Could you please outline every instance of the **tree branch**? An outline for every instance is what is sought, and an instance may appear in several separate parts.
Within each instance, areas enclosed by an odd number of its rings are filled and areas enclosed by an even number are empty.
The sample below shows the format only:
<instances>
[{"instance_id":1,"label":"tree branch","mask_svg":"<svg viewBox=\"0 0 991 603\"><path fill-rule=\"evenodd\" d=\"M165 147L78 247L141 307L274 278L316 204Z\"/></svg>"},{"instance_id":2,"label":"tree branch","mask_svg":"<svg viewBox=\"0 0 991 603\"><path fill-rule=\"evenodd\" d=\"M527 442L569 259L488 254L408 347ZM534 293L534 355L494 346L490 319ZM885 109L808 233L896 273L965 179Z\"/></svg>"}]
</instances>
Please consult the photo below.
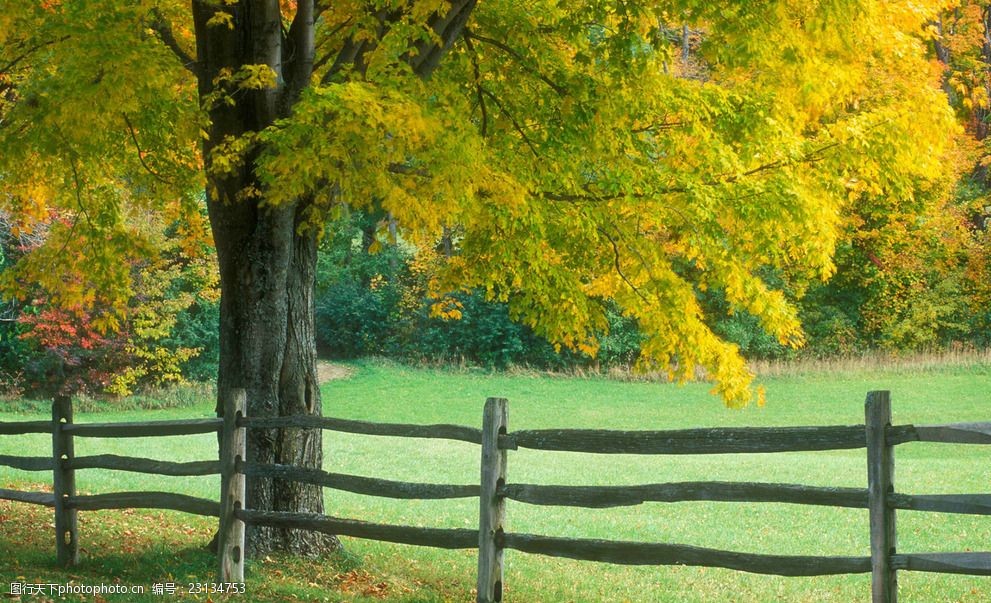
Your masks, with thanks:
<instances>
[{"instance_id":1,"label":"tree branch","mask_svg":"<svg viewBox=\"0 0 991 603\"><path fill-rule=\"evenodd\" d=\"M424 168L414 168L403 164L393 163L388 166L387 168L390 173L405 175L413 175L421 177L428 178L431 176L430 172Z\"/></svg>"},{"instance_id":2,"label":"tree branch","mask_svg":"<svg viewBox=\"0 0 991 603\"><path fill-rule=\"evenodd\" d=\"M159 10L156 8L151 11L151 19L149 26L158 36L165 46L171 50L174 55L178 58L183 67L199 78L200 70L197 61L182 48L175 37L171 26L165 19Z\"/></svg>"},{"instance_id":3,"label":"tree branch","mask_svg":"<svg viewBox=\"0 0 991 603\"><path fill-rule=\"evenodd\" d=\"M441 42L422 42L415 44L413 48L402 56L416 75L423 79L428 79L438 65L443 56L462 33L478 0L449 0L450 8L446 13L435 13L428 19L426 26L433 30ZM361 57L371 49L375 48L377 41L386 35L392 25L405 17L404 8L393 10L381 10L375 15L379 22L379 29L374 40L365 39L357 41L353 38L347 39L328 71L320 78L323 84L329 83L340 70L350 64L361 69ZM321 66L330 60L326 57L321 57L318 62Z\"/></svg>"},{"instance_id":4,"label":"tree branch","mask_svg":"<svg viewBox=\"0 0 991 603\"><path fill-rule=\"evenodd\" d=\"M324 40L319 44L315 50L325 43L327 39L331 38L345 28L353 21L353 17L349 17L345 21L334 27L331 31L324 35ZM322 57L316 58L313 67L313 71L315 72L321 69L330 59L335 56L331 53L325 53Z\"/></svg>"},{"instance_id":5,"label":"tree branch","mask_svg":"<svg viewBox=\"0 0 991 603\"><path fill-rule=\"evenodd\" d=\"M685 186L656 187L649 192L617 193L598 194L590 192L584 193L564 193L549 191L538 191L531 193L552 201L575 202L605 202L620 199L630 198L635 199L647 199L662 195L690 192L690 188ZM736 183L743 178L766 171L791 165L815 163L823 159L823 153L841 144L839 140L825 145L808 153L800 159L788 161L784 160L779 160L760 165L740 173L717 177L701 181L698 185L709 187Z\"/></svg>"},{"instance_id":6,"label":"tree branch","mask_svg":"<svg viewBox=\"0 0 991 603\"><path fill-rule=\"evenodd\" d=\"M505 108L501 102L493 93L481 86L478 87L481 93L489 97L494 103L511 122L514 128L520 135L535 157L541 157L537 150L513 115Z\"/></svg>"},{"instance_id":7,"label":"tree branch","mask_svg":"<svg viewBox=\"0 0 991 603\"><path fill-rule=\"evenodd\" d=\"M0 68L0 74L8 72L16 66L20 62L38 50L43 48L66 40L71 37L67 35L59 38L38 43L28 48L5 65Z\"/></svg>"},{"instance_id":8,"label":"tree branch","mask_svg":"<svg viewBox=\"0 0 991 603\"><path fill-rule=\"evenodd\" d=\"M658 131L675 128L684 125L684 122L678 121L671 122L657 122L641 127L632 129L631 132L635 134L654 131Z\"/></svg>"},{"instance_id":9,"label":"tree branch","mask_svg":"<svg viewBox=\"0 0 991 603\"><path fill-rule=\"evenodd\" d=\"M533 66L517 51L501 41L483 35L477 34L465 27L464 32L466 39L470 38L493 46L508 54L513 58L526 70L546 84L556 93L560 96L567 96L567 90L546 76Z\"/></svg>"},{"instance_id":10,"label":"tree branch","mask_svg":"<svg viewBox=\"0 0 991 603\"><path fill-rule=\"evenodd\" d=\"M314 25L316 20L315 0L299 0L297 4L297 11L288 31L286 48L290 49L291 55L288 59L283 51L283 62L288 64L286 98L288 106L293 104L308 83L315 67Z\"/></svg>"},{"instance_id":11,"label":"tree branch","mask_svg":"<svg viewBox=\"0 0 991 603\"><path fill-rule=\"evenodd\" d=\"M551 201L572 202L604 202L622 199L649 199L659 195L681 193L688 192L688 187L663 187L654 189L648 193L640 192L599 194L590 192L584 193L562 193L547 191L536 191L531 194L539 196ZM588 186L584 188L588 191Z\"/></svg>"},{"instance_id":12,"label":"tree branch","mask_svg":"<svg viewBox=\"0 0 991 603\"><path fill-rule=\"evenodd\" d=\"M476 50L469 35L464 35L465 44L470 54L474 77L477 97L482 117L481 130L481 135L483 138L487 136L488 116L484 94L481 84L481 73Z\"/></svg>"},{"instance_id":13,"label":"tree branch","mask_svg":"<svg viewBox=\"0 0 991 603\"><path fill-rule=\"evenodd\" d=\"M137 151L137 154L140 162L146 171L156 179L165 184L174 184L153 170L146 162L143 155L143 151L140 145L134 128L131 121L126 113L122 113L123 119L128 129L131 138Z\"/></svg>"},{"instance_id":14,"label":"tree branch","mask_svg":"<svg viewBox=\"0 0 991 603\"><path fill-rule=\"evenodd\" d=\"M341 50L336 56L331 66L321 79L321 84L325 85L330 83L335 75L347 64L358 64L359 58L364 51L366 44L366 40L356 42L352 39L348 39ZM327 57L320 60L321 64L327 62Z\"/></svg>"},{"instance_id":15,"label":"tree branch","mask_svg":"<svg viewBox=\"0 0 991 603\"><path fill-rule=\"evenodd\" d=\"M646 303L650 303L646 297L637 286L633 284L623 271L621 264L621 258L618 243L607 231L600 227L596 227L597 231L608 240L611 245L613 252L614 267L617 273L620 277L634 292L642 300Z\"/></svg>"},{"instance_id":16,"label":"tree branch","mask_svg":"<svg viewBox=\"0 0 991 603\"><path fill-rule=\"evenodd\" d=\"M329 9L331 4L333 0L316 0L314 3L314 21L320 18L325 11Z\"/></svg>"},{"instance_id":17,"label":"tree branch","mask_svg":"<svg viewBox=\"0 0 991 603\"><path fill-rule=\"evenodd\" d=\"M443 16L439 13L435 13L428 22L428 26L432 28L440 39L441 44L429 43L422 43L417 45L418 54L411 59L410 63L415 73L423 79L428 79L438 65L443 56L466 29L466 25L472 12L477 4L477 0L453 0L451 9Z\"/></svg>"},{"instance_id":18,"label":"tree branch","mask_svg":"<svg viewBox=\"0 0 991 603\"><path fill-rule=\"evenodd\" d=\"M81 213L90 227L91 231L96 232L97 230L89 215L82 198L82 183L76 160L76 156L74 151L70 151L69 163L75 185L74 192L76 203L80 213ZM73 228L76 225L74 221Z\"/></svg>"}]
</instances>

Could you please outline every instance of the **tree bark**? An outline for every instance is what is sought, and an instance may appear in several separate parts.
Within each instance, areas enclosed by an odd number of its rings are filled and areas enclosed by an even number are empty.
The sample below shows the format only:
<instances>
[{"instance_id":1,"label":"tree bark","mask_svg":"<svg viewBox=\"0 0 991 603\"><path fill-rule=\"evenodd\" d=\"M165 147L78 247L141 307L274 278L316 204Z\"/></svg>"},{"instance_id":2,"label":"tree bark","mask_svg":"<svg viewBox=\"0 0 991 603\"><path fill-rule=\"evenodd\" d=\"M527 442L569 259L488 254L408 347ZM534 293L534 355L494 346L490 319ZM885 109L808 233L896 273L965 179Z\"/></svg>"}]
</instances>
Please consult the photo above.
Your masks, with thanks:
<instances>
[{"instance_id":1,"label":"tree bark","mask_svg":"<svg viewBox=\"0 0 991 603\"><path fill-rule=\"evenodd\" d=\"M209 204L221 268L220 363L218 394L221 399L233 388L243 387L249 396L248 416L321 415L321 401L316 377L313 297L317 240L312 233L297 233L299 205L263 209L254 204L232 204L219 200ZM311 468L322 468L321 430L282 429L278 430L251 430L248 437L248 462L285 464ZM247 479L247 504L250 509L322 513L324 509L321 487L264 478ZM311 555L336 546L336 541L319 533L256 527L248 531L248 554L257 555L275 549ZM241 186L228 180L224 186Z\"/></svg>"},{"instance_id":2,"label":"tree bark","mask_svg":"<svg viewBox=\"0 0 991 603\"><path fill-rule=\"evenodd\" d=\"M248 416L260 417L322 413L315 363L314 322L314 291L317 244L314 231L300 231L301 215L310 202L306 198L278 206L264 205L261 198L243 195L246 190L262 190L254 175L253 162L259 150L249 153L236 173L218 174L211 169L211 154L224 139L262 130L286 112L277 88L237 93L235 105L210 109L211 124L204 146L207 175L208 210L220 269L221 298L218 397L222 400L234 387L247 390ZM205 99L215 91L215 78L224 69L235 71L245 64L268 64L282 83L280 59L281 23L277 2L244 2L223 8L231 17L231 26L206 24L220 8L194 1L201 99ZM312 468L322 468L321 430L284 429L248 432L248 462L286 464ZM252 509L320 513L324 510L321 487L256 477L247 480L247 507ZM247 529L247 554L257 556L276 549L310 556L340 545L335 538L315 532L259 527Z\"/></svg>"}]
</instances>

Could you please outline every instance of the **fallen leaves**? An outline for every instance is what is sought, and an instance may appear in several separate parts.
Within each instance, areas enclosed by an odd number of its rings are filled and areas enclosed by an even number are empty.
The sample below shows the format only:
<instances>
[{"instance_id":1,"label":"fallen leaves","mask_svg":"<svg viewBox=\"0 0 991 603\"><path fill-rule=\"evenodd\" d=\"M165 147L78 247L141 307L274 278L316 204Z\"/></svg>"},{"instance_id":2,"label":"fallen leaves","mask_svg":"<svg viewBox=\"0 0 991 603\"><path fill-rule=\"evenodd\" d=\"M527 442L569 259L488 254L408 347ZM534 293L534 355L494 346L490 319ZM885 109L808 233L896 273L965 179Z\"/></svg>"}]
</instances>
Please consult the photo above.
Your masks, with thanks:
<instances>
[{"instance_id":1,"label":"fallen leaves","mask_svg":"<svg viewBox=\"0 0 991 603\"><path fill-rule=\"evenodd\" d=\"M385 599L389 594L389 584L383 581L376 581L375 576L364 570L352 570L334 576L338 587L343 593L350 594L359 593L364 596L368 596ZM316 586L314 583L310 586Z\"/></svg>"}]
</instances>

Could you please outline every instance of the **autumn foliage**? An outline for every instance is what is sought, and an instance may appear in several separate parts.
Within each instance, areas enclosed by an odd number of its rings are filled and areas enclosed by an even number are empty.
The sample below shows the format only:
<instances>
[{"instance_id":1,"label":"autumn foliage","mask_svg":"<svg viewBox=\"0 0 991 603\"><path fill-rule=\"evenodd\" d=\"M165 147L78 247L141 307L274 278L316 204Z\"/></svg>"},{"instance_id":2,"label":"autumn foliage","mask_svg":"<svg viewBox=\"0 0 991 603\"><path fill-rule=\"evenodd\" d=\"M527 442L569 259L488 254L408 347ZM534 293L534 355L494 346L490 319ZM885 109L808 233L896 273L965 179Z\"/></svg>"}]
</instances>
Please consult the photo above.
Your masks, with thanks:
<instances>
[{"instance_id":1,"label":"autumn foliage","mask_svg":"<svg viewBox=\"0 0 991 603\"><path fill-rule=\"evenodd\" d=\"M276 368L279 350L251 355L268 337L250 317L284 301L249 288L274 274L269 293L312 276L315 253L287 267L263 265L305 249L335 218L353 212L386 217L369 247L403 241L429 253L442 239L448 249L432 267L420 299L429 300L434 319L465 319L465 300L476 295L566 354L597 355L615 324L637 325L637 367L688 380L704 370L728 404L742 405L754 398L736 331L759 330L782 354L838 332L836 352L866 346L914 349L972 337L987 293L986 212L987 10L976 2L638 2L280 2L262 17L241 2L140 2L0 4L0 203L28 227L58 209L45 243L5 276L7 294L51 303L56 324L124 335L128 370L113 373L119 391L174 375L191 350L179 345L167 356L155 351L183 310L212 286L198 276L186 287L195 254L172 241L205 240L211 226L225 277L228 346L230 379L251 382L265 364L270 379L313 370ZM38 323L22 322L38 342L54 340ZM312 330L276 327L273 337ZM362 287L381 294L383 283L369 279ZM283 384L258 391L306 391ZM310 349L310 340L274 347ZM214 220L208 228L199 206L205 204ZM105 68L107 49L114 53L114 69Z\"/></svg>"},{"instance_id":2,"label":"autumn foliage","mask_svg":"<svg viewBox=\"0 0 991 603\"><path fill-rule=\"evenodd\" d=\"M119 259L125 268L127 295L122 306L111 303L98 294L98 279L85 272L84 253L76 254L81 263L74 266L69 260L78 242L61 238L63 232L72 226L55 214L48 220L8 227L2 239L7 243L6 264L2 277L17 286L18 296L10 302L7 338L16 339L16 352L5 354L2 370L12 385L33 393L78 393L123 395L144 387L156 387L183 381L186 365L202 353L215 354L217 350L191 346L173 337L176 324L196 305L217 303L216 278L210 249L205 242L195 243L150 221L140 225L144 243ZM26 277L42 263L50 261L53 250L61 259L56 281Z\"/></svg>"}]
</instances>

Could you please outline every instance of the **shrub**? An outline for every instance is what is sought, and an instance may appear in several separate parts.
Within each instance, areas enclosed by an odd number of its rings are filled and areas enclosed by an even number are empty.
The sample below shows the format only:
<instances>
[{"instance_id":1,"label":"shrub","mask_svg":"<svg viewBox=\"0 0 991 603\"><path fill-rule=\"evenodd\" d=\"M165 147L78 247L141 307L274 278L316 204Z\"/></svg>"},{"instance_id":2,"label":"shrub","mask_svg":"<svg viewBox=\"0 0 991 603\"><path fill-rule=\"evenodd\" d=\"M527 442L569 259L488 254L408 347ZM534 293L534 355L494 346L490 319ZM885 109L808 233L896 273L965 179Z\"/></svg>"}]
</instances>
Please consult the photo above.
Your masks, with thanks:
<instances>
[{"instance_id":1,"label":"shrub","mask_svg":"<svg viewBox=\"0 0 991 603\"><path fill-rule=\"evenodd\" d=\"M401 297L400 273L407 270L409 254L399 245L386 245L377 253L369 253L359 216L348 216L332 226L332 233L325 242L317 266L317 293L315 312L317 346L323 354L336 358L351 358L385 353L393 344L398 308Z\"/></svg>"},{"instance_id":2,"label":"shrub","mask_svg":"<svg viewBox=\"0 0 991 603\"><path fill-rule=\"evenodd\" d=\"M546 354L547 350L539 350L541 344L529 329L510 320L508 309L505 304L486 301L480 292L470 292L452 296L459 306L461 319L448 319L430 316L430 303L425 301L421 310L421 321L418 337L408 342L406 353L407 357L461 359L492 368L504 368L517 364L542 364L537 358Z\"/></svg>"},{"instance_id":3,"label":"shrub","mask_svg":"<svg viewBox=\"0 0 991 603\"><path fill-rule=\"evenodd\" d=\"M216 379L219 366L219 301L197 298L197 300L178 314L170 335L159 342L166 349L198 349L199 353L187 359L181 366L182 375L187 379L193 381L211 381Z\"/></svg>"},{"instance_id":4,"label":"shrub","mask_svg":"<svg viewBox=\"0 0 991 603\"><path fill-rule=\"evenodd\" d=\"M35 278L52 253L60 253L65 248L51 234L56 231L69 237L60 221L59 228L35 227L31 240L13 237L13 227L0 220L0 248L13 249L18 253L3 253L5 285L14 287L20 301L7 303L8 312L0 332L0 373L21 376L26 392L48 395L54 392L125 395L139 389L181 383L186 376L212 377L216 376L217 324L216 318L217 276L210 247L180 235L177 225L166 229L155 221L140 221L134 226L142 243L118 258L123 275L118 292L103 298L84 266L67 263L60 267L66 274L48 280ZM208 354L197 365L192 362L205 350ZM59 289L66 282L70 292Z\"/></svg>"}]
</instances>

